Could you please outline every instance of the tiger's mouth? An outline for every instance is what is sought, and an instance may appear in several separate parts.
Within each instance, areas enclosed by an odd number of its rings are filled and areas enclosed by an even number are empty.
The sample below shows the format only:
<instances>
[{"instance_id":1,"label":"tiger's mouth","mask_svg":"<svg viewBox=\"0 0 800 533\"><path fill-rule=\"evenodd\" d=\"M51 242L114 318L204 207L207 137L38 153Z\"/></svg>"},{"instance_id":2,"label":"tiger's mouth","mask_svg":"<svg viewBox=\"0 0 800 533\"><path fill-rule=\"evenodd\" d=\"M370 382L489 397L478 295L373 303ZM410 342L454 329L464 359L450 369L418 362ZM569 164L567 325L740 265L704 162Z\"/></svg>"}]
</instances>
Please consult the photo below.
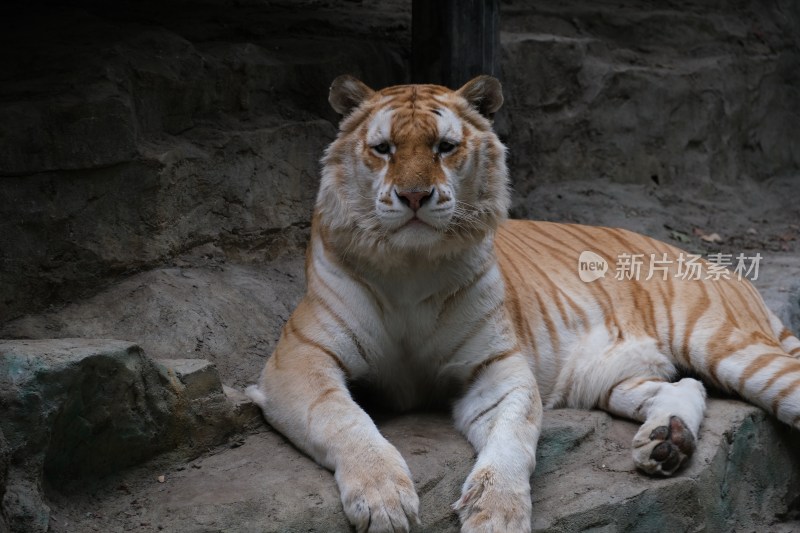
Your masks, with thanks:
<instances>
[{"instance_id":1,"label":"tiger's mouth","mask_svg":"<svg viewBox=\"0 0 800 533\"><path fill-rule=\"evenodd\" d=\"M414 215L407 222L402 225L400 229L409 228L415 228L426 227L430 229L436 229L432 225L425 221Z\"/></svg>"}]
</instances>

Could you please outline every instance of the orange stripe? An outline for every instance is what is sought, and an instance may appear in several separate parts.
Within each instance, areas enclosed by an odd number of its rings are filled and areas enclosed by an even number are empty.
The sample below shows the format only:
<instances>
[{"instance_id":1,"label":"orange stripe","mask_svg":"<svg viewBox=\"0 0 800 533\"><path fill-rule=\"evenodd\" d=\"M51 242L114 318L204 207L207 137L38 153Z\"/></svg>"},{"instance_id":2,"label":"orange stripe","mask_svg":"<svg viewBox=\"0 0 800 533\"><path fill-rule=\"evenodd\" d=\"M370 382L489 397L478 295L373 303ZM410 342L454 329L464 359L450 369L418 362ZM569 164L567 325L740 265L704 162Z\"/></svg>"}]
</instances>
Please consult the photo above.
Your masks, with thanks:
<instances>
[{"instance_id":1,"label":"orange stripe","mask_svg":"<svg viewBox=\"0 0 800 533\"><path fill-rule=\"evenodd\" d=\"M560 295L566 299L571 308L579 317L582 323L586 324L587 318L583 309L574 302L565 291L559 290L556 296ZM547 247L547 245L527 235L517 235L529 245L531 242ZM555 298L564 322L566 325L569 321L569 317L564 310L559 298ZM552 258L560 260L564 255L564 250L555 249ZM575 268L575 264L564 259L561 262L566 265L566 268ZM531 261L531 267L536 268L544 275L544 273L538 266L535 261Z\"/></svg>"},{"instance_id":2,"label":"orange stripe","mask_svg":"<svg viewBox=\"0 0 800 533\"><path fill-rule=\"evenodd\" d=\"M511 349L501 352L490 357L475 366L470 373L468 383L472 384L476 381L480 374L484 371L491 365L518 353L520 352L517 346Z\"/></svg>"},{"instance_id":3,"label":"orange stripe","mask_svg":"<svg viewBox=\"0 0 800 533\"><path fill-rule=\"evenodd\" d=\"M483 410L474 417L467 423L467 427L471 426L471 425L497 407L511 393L521 387L518 386L514 387L501 396L495 403Z\"/></svg>"},{"instance_id":4,"label":"orange stripe","mask_svg":"<svg viewBox=\"0 0 800 533\"><path fill-rule=\"evenodd\" d=\"M348 335L355 346L359 354L365 362L369 363L368 359L359 339L343 318L335 312L325 300L317 296L314 301L320 304L326 312L328 312L337 323Z\"/></svg>"},{"instance_id":5,"label":"orange stripe","mask_svg":"<svg viewBox=\"0 0 800 533\"><path fill-rule=\"evenodd\" d=\"M501 272L506 288L510 292L510 296L509 300L513 307L512 312L516 314L515 323L519 328L517 332L524 344L532 350L535 359L538 363L540 357L535 336L530 327L530 321L526 316L521 307L519 294L516 289L515 285L510 278L512 273L516 275L520 285L524 283L520 273L509 254L500 247L496 247L496 252L500 255L505 256L505 264L508 268L501 268Z\"/></svg>"},{"instance_id":6,"label":"orange stripe","mask_svg":"<svg viewBox=\"0 0 800 533\"><path fill-rule=\"evenodd\" d=\"M550 343L553 348L554 354L558 352L560 348L560 337L550 314L546 307L542 302L538 290L532 290L533 294L539 304L543 319L550 338ZM550 299L553 299L554 292L558 290L555 285L544 272L539 269L543 277L542 281L546 282L551 289ZM521 275L516 267L515 263L512 261L507 264L508 268L512 269L519 279L524 279ZM511 247L515 248L519 253L524 254L514 243L510 242L505 235L501 238Z\"/></svg>"},{"instance_id":7,"label":"orange stripe","mask_svg":"<svg viewBox=\"0 0 800 533\"><path fill-rule=\"evenodd\" d=\"M738 390L740 391L744 391L746 382L749 379L756 373L762 369L775 359L775 355L771 354L761 354L750 362L743 372L741 376L740 375Z\"/></svg>"},{"instance_id":8,"label":"orange stripe","mask_svg":"<svg viewBox=\"0 0 800 533\"><path fill-rule=\"evenodd\" d=\"M302 343L318 350L332 359L349 380L350 376L350 372L337 355L333 351L308 337L295 327L290 319L290 321L287 325L287 333L293 335Z\"/></svg>"},{"instance_id":9,"label":"orange stripe","mask_svg":"<svg viewBox=\"0 0 800 533\"><path fill-rule=\"evenodd\" d=\"M611 331L616 322L616 315L613 310L612 298L601 283L591 283L584 286L593 294L594 299L602 308L606 328ZM582 236L572 234L570 230L574 229L574 225L562 224L555 227L585 245L587 250L592 250L597 246L583 240ZM614 259L603 251L598 253L604 257L609 264L614 264Z\"/></svg>"},{"instance_id":10,"label":"orange stripe","mask_svg":"<svg viewBox=\"0 0 800 533\"><path fill-rule=\"evenodd\" d=\"M797 378L788 385L781 390L773 401L772 404L772 412L777 414L781 401L783 400L796 389L799 384L800 386L800 378Z\"/></svg>"},{"instance_id":11,"label":"orange stripe","mask_svg":"<svg viewBox=\"0 0 800 533\"><path fill-rule=\"evenodd\" d=\"M341 390L337 388L327 388L320 394L317 397L310 405L308 409L308 418L310 423L310 417L313 410L317 407L323 402L331 395Z\"/></svg>"},{"instance_id":12,"label":"orange stripe","mask_svg":"<svg viewBox=\"0 0 800 533\"><path fill-rule=\"evenodd\" d=\"M797 366L797 361L787 358L787 363L784 367L779 370L763 385L758 394L760 396L772 387L777 380L786 375L793 372L800 370Z\"/></svg>"},{"instance_id":13,"label":"orange stripe","mask_svg":"<svg viewBox=\"0 0 800 533\"><path fill-rule=\"evenodd\" d=\"M685 360L691 365L691 359L689 347L689 341L691 332L693 332L698 321L708 308L710 300L703 284L700 284L701 294L702 295L699 301L692 306L692 310L687 319L684 330L681 350ZM716 376L712 377L716 380Z\"/></svg>"}]
</instances>

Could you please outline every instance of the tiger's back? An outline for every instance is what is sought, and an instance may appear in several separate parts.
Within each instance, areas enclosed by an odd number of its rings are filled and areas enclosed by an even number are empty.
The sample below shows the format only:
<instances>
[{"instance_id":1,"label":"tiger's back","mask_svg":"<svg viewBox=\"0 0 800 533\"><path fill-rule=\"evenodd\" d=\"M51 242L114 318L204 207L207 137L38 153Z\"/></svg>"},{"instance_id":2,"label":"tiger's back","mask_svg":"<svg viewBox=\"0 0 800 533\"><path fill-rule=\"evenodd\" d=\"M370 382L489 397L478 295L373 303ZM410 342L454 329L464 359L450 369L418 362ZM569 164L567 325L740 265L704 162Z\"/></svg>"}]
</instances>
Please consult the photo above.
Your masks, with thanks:
<instances>
[{"instance_id":1,"label":"tiger's back","mask_svg":"<svg viewBox=\"0 0 800 533\"><path fill-rule=\"evenodd\" d=\"M800 363L788 358L800 357L800 342L781 324L746 277L728 270L716 274L700 269L690 271L686 260L692 255L656 239L622 229L546 222L509 220L498 231L495 244L507 291L507 307L520 341L532 352L534 369L546 407L608 407L608 380L622 380L626 374L614 366L603 376L612 353L624 344L641 344L641 358L654 351L670 361L653 369L653 378L671 380L682 371L691 370L719 389L738 393L795 426L800 402ZM579 277L579 259L586 250L600 256L610 270L588 282ZM612 270L621 257L635 258L619 273ZM622 364L635 366L636 349L631 350L632 357ZM575 387L580 380L598 383L594 386ZM634 264L637 256L640 261L638 272Z\"/></svg>"}]
</instances>

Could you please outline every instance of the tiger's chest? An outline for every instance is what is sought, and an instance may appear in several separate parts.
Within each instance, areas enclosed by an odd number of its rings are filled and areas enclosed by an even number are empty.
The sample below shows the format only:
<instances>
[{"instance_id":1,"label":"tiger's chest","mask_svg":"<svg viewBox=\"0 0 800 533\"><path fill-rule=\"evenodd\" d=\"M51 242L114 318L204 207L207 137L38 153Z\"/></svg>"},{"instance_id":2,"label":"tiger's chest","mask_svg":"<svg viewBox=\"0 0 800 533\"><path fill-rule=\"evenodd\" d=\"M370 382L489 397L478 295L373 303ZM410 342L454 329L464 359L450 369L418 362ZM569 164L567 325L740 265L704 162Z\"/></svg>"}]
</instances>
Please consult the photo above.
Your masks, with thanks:
<instances>
[{"instance_id":1,"label":"tiger's chest","mask_svg":"<svg viewBox=\"0 0 800 533\"><path fill-rule=\"evenodd\" d=\"M491 276L487 276L488 284L472 286L473 294L458 294L459 284L442 280L428 279L417 284L411 283L399 284L374 291L379 297L380 319L375 329L380 331L368 348L371 355L370 369L361 380L379 392L380 396L393 408L403 410L419 406L444 403L461 390L474 363L492 351L492 346L502 341L508 330L497 317L487 318L490 310L502 304L503 287Z\"/></svg>"}]
</instances>

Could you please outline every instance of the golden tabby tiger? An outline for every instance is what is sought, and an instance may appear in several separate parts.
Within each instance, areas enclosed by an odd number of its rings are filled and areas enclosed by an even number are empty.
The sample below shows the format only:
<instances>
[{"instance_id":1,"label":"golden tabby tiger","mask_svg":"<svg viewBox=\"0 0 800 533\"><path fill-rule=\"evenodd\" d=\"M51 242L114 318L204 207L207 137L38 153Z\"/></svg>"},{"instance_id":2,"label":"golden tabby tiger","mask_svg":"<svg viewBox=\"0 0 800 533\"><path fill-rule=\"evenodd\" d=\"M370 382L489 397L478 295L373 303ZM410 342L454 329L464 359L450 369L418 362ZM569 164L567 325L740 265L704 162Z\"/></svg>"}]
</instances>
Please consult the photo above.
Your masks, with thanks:
<instances>
[{"instance_id":1,"label":"golden tabby tiger","mask_svg":"<svg viewBox=\"0 0 800 533\"><path fill-rule=\"evenodd\" d=\"M398 410L452 401L455 423L477 450L477 461L455 506L465 532L527 532L531 523L530 475L533 471L543 407L599 408L643 423L633 442L633 460L644 472L670 475L692 454L705 407L704 385L692 378L677 379L686 368L713 385L736 392L796 427L800 417L800 342L783 327L748 282L737 279L685 279L677 248L640 235L619 229L524 221L504 221L510 201L504 150L489 122L504 100L497 79L480 76L456 91L433 85L405 85L374 91L352 77L342 76L331 86L330 103L343 117L338 136L326 152L306 266L308 292L288 322L258 384L247 390L272 425L318 462L334 471L347 517L359 532L407 531L417 519L418 499L406 462L352 398L347 386L367 382ZM589 250L610 264L621 254L655 254L663 267L648 279L607 276L585 282L579 277L578 257Z\"/></svg>"}]
</instances>

